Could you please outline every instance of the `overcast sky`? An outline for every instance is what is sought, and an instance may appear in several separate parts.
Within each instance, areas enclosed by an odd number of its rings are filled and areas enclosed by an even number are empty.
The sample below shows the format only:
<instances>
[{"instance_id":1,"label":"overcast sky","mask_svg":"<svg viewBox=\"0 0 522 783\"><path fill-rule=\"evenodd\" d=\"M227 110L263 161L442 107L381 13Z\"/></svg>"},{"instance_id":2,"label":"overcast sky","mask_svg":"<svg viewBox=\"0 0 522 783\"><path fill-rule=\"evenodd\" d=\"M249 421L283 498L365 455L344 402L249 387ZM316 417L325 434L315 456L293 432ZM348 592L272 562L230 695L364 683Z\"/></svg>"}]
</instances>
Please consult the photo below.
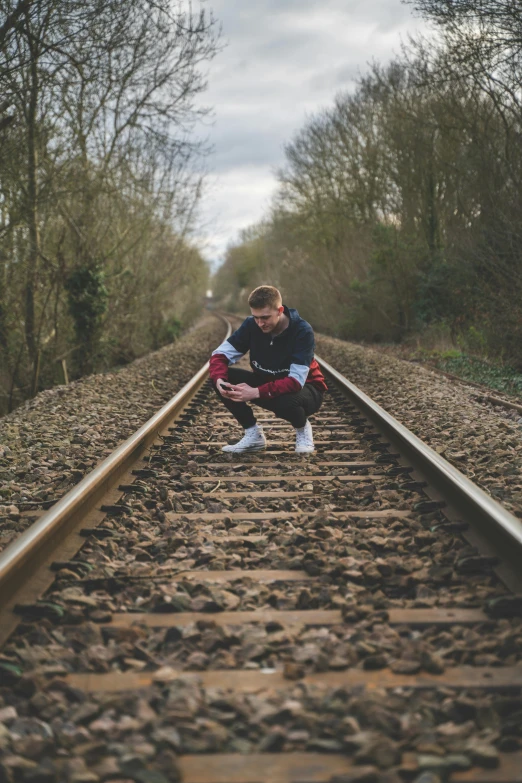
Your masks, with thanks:
<instances>
[{"instance_id":1,"label":"overcast sky","mask_svg":"<svg viewBox=\"0 0 522 783\"><path fill-rule=\"evenodd\" d=\"M209 87L203 97L204 103L213 107L213 118L206 131L214 150L208 161L210 175L202 208L204 254L214 267L222 261L227 244L236 239L239 231L262 218L276 185L275 171L284 159L283 146L315 111L331 105L336 92L352 89L358 75L365 72L372 60L386 62L400 51L401 41L423 26L421 20L413 15L410 7L397 0L209 0L208 5L222 25L224 48L210 65Z\"/></svg>"}]
</instances>

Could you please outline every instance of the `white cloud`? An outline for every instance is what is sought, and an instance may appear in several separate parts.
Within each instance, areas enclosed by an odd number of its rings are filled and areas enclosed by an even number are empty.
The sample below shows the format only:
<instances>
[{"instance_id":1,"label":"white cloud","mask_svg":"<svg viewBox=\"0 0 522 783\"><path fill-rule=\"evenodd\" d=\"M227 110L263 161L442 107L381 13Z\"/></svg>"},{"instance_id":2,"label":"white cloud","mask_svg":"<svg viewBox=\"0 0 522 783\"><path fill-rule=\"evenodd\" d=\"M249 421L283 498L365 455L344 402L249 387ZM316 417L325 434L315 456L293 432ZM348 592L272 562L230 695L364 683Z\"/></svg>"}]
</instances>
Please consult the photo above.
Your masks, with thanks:
<instances>
[{"instance_id":1,"label":"white cloud","mask_svg":"<svg viewBox=\"0 0 522 783\"><path fill-rule=\"evenodd\" d=\"M212 64L209 75L209 89L203 96L204 103L214 107L214 124L207 131L215 150L208 163L214 175L202 208L207 239L206 256L215 263L222 259L227 243L235 239L239 230L262 218L276 184L275 170L284 160L283 147L312 113L331 105L337 92L352 89L358 74L364 73L371 61L386 62L399 52L401 41L416 30L425 29L400 0L247 0L209 0L215 15L222 24L224 40L229 43Z\"/></svg>"},{"instance_id":2,"label":"white cloud","mask_svg":"<svg viewBox=\"0 0 522 783\"><path fill-rule=\"evenodd\" d=\"M269 206L274 186L274 177L266 165L255 166L244 164L220 173L219 177L211 176L207 188L203 232L195 237L205 256L211 261L218 261L229 243L236 238L239 231L262 218L264 212Z\"/></svg>"}]
</instances>

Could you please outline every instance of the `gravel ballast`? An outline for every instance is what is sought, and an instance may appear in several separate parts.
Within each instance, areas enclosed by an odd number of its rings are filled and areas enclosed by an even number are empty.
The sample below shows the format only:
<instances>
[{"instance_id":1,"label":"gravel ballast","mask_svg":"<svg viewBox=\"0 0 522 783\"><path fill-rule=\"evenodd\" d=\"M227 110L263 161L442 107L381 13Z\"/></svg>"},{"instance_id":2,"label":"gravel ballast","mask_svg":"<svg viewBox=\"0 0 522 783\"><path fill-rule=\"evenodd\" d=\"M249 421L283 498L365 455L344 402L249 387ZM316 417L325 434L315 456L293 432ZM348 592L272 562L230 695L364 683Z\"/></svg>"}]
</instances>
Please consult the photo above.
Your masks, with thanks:
<instances>
[{"instance_id":1,"label":"gravel ballast","mask_svg":"<svg viewBox=\"0 0 522 783\"><path fill-rule=\"evenodd\" d=\"M42 510L58 500L119 445L139 428L177 392L208 359L211 352L224 336L225 325L213 315L205 315L193 328L177 341L116 371L88 376L72 383L48 389L0 420L0 550L6 546L35 520Z\"/></svg>"},{"instance_id":2,"label":"gravel ballast","mask_svg":"<svg viewBox=\"0 0 522 783\"><path fill-rule=\"evenodd\" d=\"M460 666L485 667L472 675L489 681L497 669L519 666L522 653L521 617L489 612L479 622L420 625L390 617L395 608L429 611L435 607L492 609L505 593L486 558L480 558L438 510L427 509L420 491L398 483L386 463L365 464L377 456L375 433L348 410L337 430L358 447L361 464L342 480L348 466L323 462L330 442L339 444L329 433L340 395L332 389L313 428L326 441L316 453L302 457L292 452L292 428L264 423L267 439L285 442L286 471L271 485L276 496L258 498L256 479L277 464L271 452L237 455L222 453L220 443L238 436L234 421L221 415L211 388L205 385L164 440L153 447L143 468L101 525L84 531L85 545L72 560L55 563L56 579L42 600L17 607L22 622L2 651L0 698L0 781L27 783L172 783L181 780L186 754L306 752L342 755L354 766L359 783L444 783L452 772L505 765L503 754L520 751L521 689L476 688L456 680L451 670ZM427 689L417 690L412 679L392 688L383 686L383 676L442 678ZM286 620L279 611L334 610L335 619ZM286 500L278 492L289 487L303 489L303 498L288 497L288 518L271 517L270 507ZM265 512L251 521L241 518L264 504ZM241 689L245 677L256 680L255 692ZM245 620L241 611L271 613ZM328 783L355 780L349 773ZM265 677L281 674L277 684Z\"/></svg>"},{"instance_id":3,"label":"gravel ballast","mask_svg":"<svg viewBox=\"0 0 522 783\"><path fill-rule=\"evenodd\" d=\"M170 430L143 459L100 525L81 529L85 544L71 559L53 561L54 582L40 600L18 602L19 625L0 655L0 783L177 783L190 754L303 752L340 755L356 770L359 783L444 783L451 774L507 766L504 754L522 751L520 675L522 632L519 598L508 596L493 570L495 559L482 556L459 535L465 524L448 520L439 505L426 500L419 483L401 480L396 459L370 425L333 386L314 422L317 452L307 455L294 454L292 427L262 417L269 451L238 455L222 452L221 445L237 438L238 427L219 405L209 383L203 386ZM464 610L465 618L450 610L441 624L434 620L434 609ZM355 779L351 774L330 779L334 783Z\"/></svg>"},{"instance_id":4,"label":"gravel ballast","mask_svg":"<svg viewBox=\"0 0 522 783\"><path fill-rule=\"evenodd\" d=\"M518 422L519 414L498 408L481 401L483 394L473 387L456 383L434 372L378 351L324 336L316 336L316 350L318 355L329 363L460 471L518 517L522 517L522 428Z\"/></svg>"}]
</instances>

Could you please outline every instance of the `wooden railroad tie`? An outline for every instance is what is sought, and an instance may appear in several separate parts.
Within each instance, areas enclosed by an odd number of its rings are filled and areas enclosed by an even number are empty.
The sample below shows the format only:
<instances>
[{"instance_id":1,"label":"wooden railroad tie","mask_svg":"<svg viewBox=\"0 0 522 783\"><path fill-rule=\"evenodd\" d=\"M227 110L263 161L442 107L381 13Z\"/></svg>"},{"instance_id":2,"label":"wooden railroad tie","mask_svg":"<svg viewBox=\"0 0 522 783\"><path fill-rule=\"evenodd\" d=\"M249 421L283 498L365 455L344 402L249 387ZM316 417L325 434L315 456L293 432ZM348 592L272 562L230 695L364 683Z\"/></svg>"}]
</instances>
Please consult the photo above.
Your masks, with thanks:
<instances>
[{"instance_id":1,"label":"wooden railroad tie","mask_svg":"<svg viewBox=\"0 0 522 783\"><path fill-rule=\"evenodd\" d=\"M354 668L343 671L328 671L306 675L298 680L285 678L283 670L238 670L230 669L189 672L166 666L154 672L112 672L104 674L79 673L66 675L65 679L72 686L87 691L118 692L148 687L156 683L162 684L181 679L198 682L205 688L216 688L243 693L256 693L268 690L279 691L295 687L296 682L321 688L342 688L383 689L408 688L419 690L447 688L491 690L505 690L522 687L522 669L516 666L495 667L456 666L446 669L441 675L424 672L415 675L397 674L388 669L369 671Z\"/></svg>"},{"instance_id":2,"label":"wooden railroad tie","mask_svg":"<svg viewBox=\"0 0 522 783\"><path fill-rule=\"evenodd\" d=\"M197 484L214 482L216 478L224 482L230 482L243 483L247 482L258 483L289 481L299 481L303 482L318 481L359 481L368 477L357 475L322 475L320 474L304 475L281 474L262 476L252 476L237 474L222 476L215 476L193 477L188 480L192 483ZM358 467L376 467L376 463L372 462L362 462L360 463L349 463L353 466Z\"/></svg>"}]
</instances>

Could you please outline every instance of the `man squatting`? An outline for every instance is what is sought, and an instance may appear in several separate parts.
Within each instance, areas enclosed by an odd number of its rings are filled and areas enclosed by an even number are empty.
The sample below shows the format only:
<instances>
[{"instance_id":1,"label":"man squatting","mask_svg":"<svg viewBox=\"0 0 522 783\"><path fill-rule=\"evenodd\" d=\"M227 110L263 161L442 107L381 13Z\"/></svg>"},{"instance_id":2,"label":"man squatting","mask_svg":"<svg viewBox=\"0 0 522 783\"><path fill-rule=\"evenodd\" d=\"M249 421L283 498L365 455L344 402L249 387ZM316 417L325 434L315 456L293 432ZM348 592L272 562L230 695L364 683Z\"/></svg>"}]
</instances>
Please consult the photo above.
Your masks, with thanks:
<instances>
[{"instance_id":1,"label":"man squatting","mask_svg":"<svg viewBox=\"0 0 522 783\"><path fill-rule=\"evenodd\" d=\"M213 352L210 362L210 376L225 405L245 431L243 438L237 443L223 447L224 452L258 451L266 448L266 440L261 426L257 425L254 413L247 401L273 412L276 416L289 422L296 430L295 452L306 453L314 451L312 428L307 418L319 410L327 387L317 362L314 358L314 335L312 327L294 310L283 305L280 292L273 286L259 286L249 295L248 302L252 315L246 319L238 329ZM249 351L252 372L230 367Z\"/></svg>"}]
</instances>

